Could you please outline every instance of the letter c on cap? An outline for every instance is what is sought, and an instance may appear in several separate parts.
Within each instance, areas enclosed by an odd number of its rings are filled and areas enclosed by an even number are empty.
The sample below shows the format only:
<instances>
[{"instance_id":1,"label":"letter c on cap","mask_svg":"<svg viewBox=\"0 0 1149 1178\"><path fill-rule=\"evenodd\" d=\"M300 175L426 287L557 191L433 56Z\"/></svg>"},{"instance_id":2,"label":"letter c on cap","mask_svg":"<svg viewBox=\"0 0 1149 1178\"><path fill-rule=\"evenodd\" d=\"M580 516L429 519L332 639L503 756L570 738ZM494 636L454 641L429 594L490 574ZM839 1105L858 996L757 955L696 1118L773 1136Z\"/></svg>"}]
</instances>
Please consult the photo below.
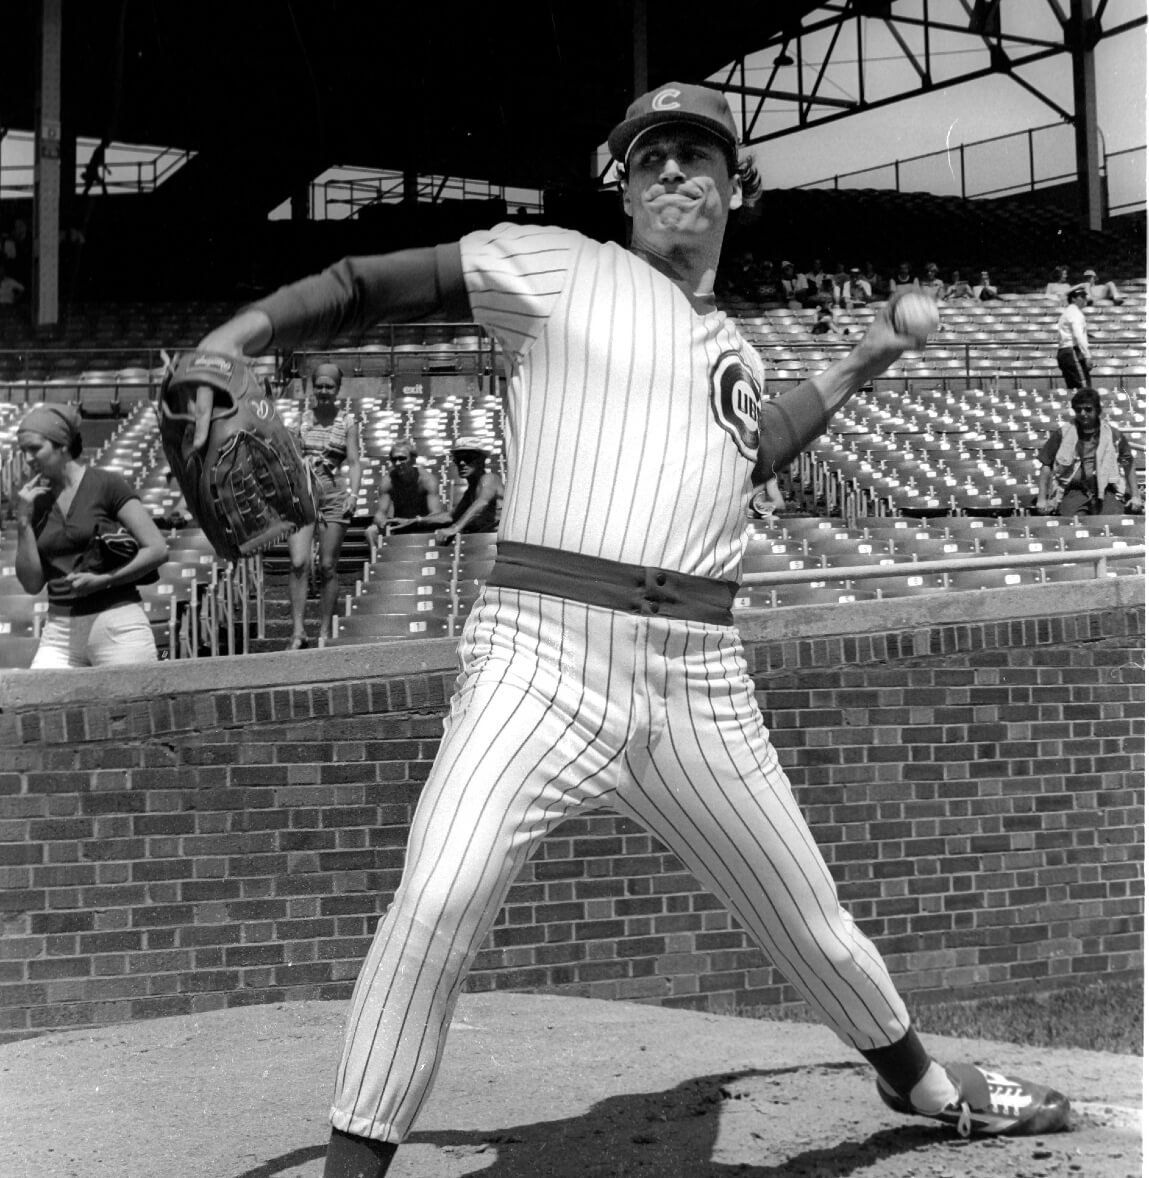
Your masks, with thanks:
<instances>
[{"instance_id":1,"label":"letter c on cap","mask_svg":"<svg viewBox=\"0 0 1149 1178\"><path fill-rule=\"evenodd\" d=\"M674 88L668 88L658 93L654 98L651 104L651 109L656 110L675 109L679 108L680 104L677 100L681 95L681 91Z\"/></svg>"}]
</instances>

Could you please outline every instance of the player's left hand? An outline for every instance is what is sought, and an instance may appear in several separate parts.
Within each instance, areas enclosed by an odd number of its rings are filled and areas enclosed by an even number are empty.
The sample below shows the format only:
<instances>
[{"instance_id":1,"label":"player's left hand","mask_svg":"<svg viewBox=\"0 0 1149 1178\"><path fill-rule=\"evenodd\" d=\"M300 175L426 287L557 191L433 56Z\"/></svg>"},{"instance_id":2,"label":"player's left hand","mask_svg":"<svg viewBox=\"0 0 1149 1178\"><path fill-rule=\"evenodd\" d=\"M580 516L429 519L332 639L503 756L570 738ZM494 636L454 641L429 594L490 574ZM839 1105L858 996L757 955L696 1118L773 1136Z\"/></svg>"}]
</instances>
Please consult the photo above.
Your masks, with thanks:
<instances>
[{"instance_id":1,"label":"player's left hand","mask_svg":"<svg viewBox=\"0 0 1149 1178\"><path fill-rule=\"evenodd\" d=\"M445 544L451 542L458 533L457 527L446 527L435 530L434 539L437 544Z\"/></svg>"}]
</instances>

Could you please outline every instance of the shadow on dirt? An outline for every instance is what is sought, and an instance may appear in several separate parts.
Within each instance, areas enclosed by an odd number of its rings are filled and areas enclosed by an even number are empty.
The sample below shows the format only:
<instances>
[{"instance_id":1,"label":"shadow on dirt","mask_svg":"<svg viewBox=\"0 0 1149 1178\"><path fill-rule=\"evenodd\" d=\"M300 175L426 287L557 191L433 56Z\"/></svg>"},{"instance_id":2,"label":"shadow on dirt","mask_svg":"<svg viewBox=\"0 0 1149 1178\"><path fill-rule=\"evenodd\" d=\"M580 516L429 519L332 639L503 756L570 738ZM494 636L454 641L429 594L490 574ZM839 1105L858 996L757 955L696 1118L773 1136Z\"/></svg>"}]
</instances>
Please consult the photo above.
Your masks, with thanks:
<instances>
[{"instance_id":1,"label":"shadow on dirt","mask_svg":"<svg viewBox=\"0 0 1149 1178\"><path fill-rule=\"evenodd\" d=\"M800 1069L786 1068L766 1071L752 1070L694 1078L662 1092L611 1096L575 1118L514 1125L500 1131L415 1131L407 1143L427 1145L469 1160L470 1170L487 1178L607 1178L612 1175L655 1175L659 1178L798 1178L845 1178L888 1157L938 1146L939 1130L934 1126L907 1122L906 1126L803 1150L776 1164L719 1163L712 1160L719 1132L719 1114L732 1102L743 1098L735 1089L747 1081L777 1078ZM237 1175L233 1178L273 1178L289 1169L324 1155L325 1146L297 1150ZM811 1138L825 1139L818 1131L816 1108L787 1105L762 1117L761 1136L767 1154L773 1117L786 1117L786 1137L795 1135L794 1115L801 1115L809 1125ZM473 1163L481 1158L488 1164L475 1171ZM829 1066L854 1069L854 1063Z\"/></svg>"}]
</instances>

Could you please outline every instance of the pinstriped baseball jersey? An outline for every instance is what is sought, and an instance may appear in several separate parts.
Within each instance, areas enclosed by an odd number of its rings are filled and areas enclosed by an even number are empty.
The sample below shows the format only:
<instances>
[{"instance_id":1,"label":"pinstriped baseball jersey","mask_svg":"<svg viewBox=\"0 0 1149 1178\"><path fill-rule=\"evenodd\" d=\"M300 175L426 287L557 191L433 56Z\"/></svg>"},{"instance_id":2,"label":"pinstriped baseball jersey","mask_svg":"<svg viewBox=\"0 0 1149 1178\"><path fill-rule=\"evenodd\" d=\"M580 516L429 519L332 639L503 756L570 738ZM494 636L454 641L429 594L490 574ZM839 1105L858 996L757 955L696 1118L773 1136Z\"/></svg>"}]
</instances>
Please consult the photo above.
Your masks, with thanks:
<instances>
[{"instance_id":1,"label":"pinstriped baseball jersey","mask_svg":"<svg viewBox=\"0 0 1149 1178\"><path fill-rule=\"evenodd\" d=\"M762 381L761 360L722 311L698 312L676 284L634 253L561 229L507 224L463 238L460 244L465 279L474 317L498 338L510 360L507 443L508 478L499 534L502 538L634 564L662 567L709 578L739 579L752 469L757 449L757 410Z\"/></svg>"}]
</instances>

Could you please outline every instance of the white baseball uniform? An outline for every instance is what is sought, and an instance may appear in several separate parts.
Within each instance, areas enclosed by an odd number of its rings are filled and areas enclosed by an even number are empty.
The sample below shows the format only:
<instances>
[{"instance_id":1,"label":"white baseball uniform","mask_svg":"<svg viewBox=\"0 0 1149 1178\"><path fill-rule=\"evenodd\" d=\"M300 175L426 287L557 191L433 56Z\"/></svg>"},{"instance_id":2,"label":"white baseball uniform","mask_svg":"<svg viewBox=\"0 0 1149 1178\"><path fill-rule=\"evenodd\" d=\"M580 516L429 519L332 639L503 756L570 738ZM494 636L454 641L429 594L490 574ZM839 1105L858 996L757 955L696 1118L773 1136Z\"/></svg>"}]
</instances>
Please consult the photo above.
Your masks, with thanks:
<instances>
[{"instance_id":1,"label":"white baseball uniform","mask_svg":"<svg viewBox=\"0 0 1149 1178\"><path fill-rule=\"evenodd\" d=\"M843 1041L860 1050L885 1048L905 1036L910 1020L878 953L839 906L834 884L771 747L728 608L739 576L759 426L760 358L723 313L694 305L675 283L637 255L565 230L504 224L460 242L463 274L474 318L498 337L508 358L507 483L495 570L467 621L460 645L461 669L439 753L416 810L401 885L379 928L355 988L331 1117L335 1128L360 1136L402 1141L430 1090L457 995L517 873L548 830L586 806L606 806L643 824L719 897ZM375 282L344 264L338 282L263 303L275 327L289 307L300 331L334 322L331 306L350 297L359 320L369 312ZM305 324L298 308L324 304Z\"/></svg>"}]
</instances>

